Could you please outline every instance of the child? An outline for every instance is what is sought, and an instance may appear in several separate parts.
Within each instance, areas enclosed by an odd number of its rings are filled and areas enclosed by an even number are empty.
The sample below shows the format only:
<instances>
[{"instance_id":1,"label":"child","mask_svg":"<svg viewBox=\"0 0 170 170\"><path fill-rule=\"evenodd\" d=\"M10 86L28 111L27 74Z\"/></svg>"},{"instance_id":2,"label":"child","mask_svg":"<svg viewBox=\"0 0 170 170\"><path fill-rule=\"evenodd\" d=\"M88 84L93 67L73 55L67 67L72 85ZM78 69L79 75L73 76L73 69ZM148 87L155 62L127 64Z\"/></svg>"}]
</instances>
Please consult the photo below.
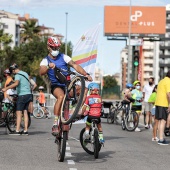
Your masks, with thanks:
<instances>
[{"instance_id":1,"label":"child","mask_svg":"<svg viewBox=\"0 0 170 170\"><path fill-rule=\"evenodd\" d=\"M126 89L123 90L123 100L130 102L130 100L132 96L131 92L133 89L133 85L131 83L127 83L126 85Z\"/></svg>"},{"instance_id":2,"label":"child","mask_svg":"<svg viewBox=\"0 0 170 170\"><path fill-rule=\"evenodd\" d=\"M149 98L148 101L148 103L152 103L153 105L153 109L152 107L151 113L154 118L154 122L153 133L152 141L159 141L159 139L157 137L158 121L158 120L155 119L155 107L154 103L155 105L156 95L157 90L157 86L156 84L152 92L152 93Z\"/></svg>"},{"instance_id":3,"label":"child","mask_svg":"<svg viewBox=\"0 0 170 170\"><path fill-rule=\"evenodd\" d=\"M90 83L88 86L89 92L90 90L90 95L86 97L85 102L82 109L82 114L84 114L86 110L87 107L89 107L89 111L86 123L86 128L85 132L86 138L87 140L89 137L89 133L91 125L91 120L94 119L98 119L98 122L97 127L99 131L99 139L100 143L104 144L103 143L105 142L103 138L103 133L101 124L101 120L100 118L101 116L102 102L101 96L99 94L99 85L96 83Z\"/></svg>"}]
</instances>

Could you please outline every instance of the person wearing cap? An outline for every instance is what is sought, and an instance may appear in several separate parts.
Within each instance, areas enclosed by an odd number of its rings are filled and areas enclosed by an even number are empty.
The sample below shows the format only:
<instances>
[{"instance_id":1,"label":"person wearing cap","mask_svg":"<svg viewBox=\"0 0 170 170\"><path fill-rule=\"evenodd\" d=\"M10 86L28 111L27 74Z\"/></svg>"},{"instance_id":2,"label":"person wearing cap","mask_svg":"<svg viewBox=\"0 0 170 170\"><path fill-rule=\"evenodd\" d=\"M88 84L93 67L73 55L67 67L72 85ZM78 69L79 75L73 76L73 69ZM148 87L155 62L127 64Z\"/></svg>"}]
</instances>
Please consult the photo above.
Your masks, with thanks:
<instances>
[{"instance_id":1,"label":"person wearing cap","mask_svg":"<svg viewBox=\"0 0 170 170\"><path fill-rule=\"evenodd\" d=\"M140 81L136 80L133 84L135 89L133 89L131 93L132 94L132 98L136 101L132 104L132 110L135 110L138 114L140 118L140 116L142 108L143 94L141 90L141 85ZM135 130L136 132L140 132L141 130L138 126Z\"/></svg>"},{"instance_id":2,"label":"person wearing cap","mask_svg":"<svg viewBox=\"0 0 170 170\"><path fill-rule=\"evenodd\" d=\"M170 119L170 70L169 70L166 75L165 78L159 81L157 89L157 94L155 104L156 108L155 109L155 119L158 120L159 127L158 129L159 139L158 144L161 145L166 145L170 144L164 139L164 132L166 121Z\"/></svg>"},{"instance_id":3,"label":"person wearing cap","mask_svg":"<svg viewBox=\"0 0 170 170\"><path fill-rule=\"evenodd\" d=\"M28 135L28 107L30 102L32 98L30 85L29 78L28 74L25 72L19 69L18 65L15 63L9 67L10 72L15 75L15 79L13 84L10 85L5 88L2 89L3 92L7 91L9 89L15 88L15 86L17 91L18 97L16 105L16 117L17 115L16 129L15 131L9 134L10 135ZM20 127L22 118L22 114L24 114L24 131L22 132L20 131Z\"/></svg>"}]
</instances>

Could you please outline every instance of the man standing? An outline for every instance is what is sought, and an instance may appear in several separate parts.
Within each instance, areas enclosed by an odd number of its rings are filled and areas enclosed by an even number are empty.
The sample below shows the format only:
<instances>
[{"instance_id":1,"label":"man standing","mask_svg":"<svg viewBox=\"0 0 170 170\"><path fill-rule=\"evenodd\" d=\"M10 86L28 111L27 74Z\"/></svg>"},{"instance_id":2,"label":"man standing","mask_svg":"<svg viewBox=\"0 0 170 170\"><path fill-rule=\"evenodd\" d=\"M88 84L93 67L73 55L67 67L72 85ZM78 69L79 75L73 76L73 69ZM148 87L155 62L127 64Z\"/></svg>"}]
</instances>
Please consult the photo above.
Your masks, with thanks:
<instances>
[{"instance_id":1,"label":"man standing","mask_svg":"<svg viewBox=\"0 0 170 170\"><path fill-rule=\"evenodd\" d=\"M9 135L20 135L20 126L22 118L22 113L24 113L24 130L22 134L24 135L28 135L28 112L27 114L29 104L32 98L31 93L29 78L28 74L26 72L19 70L18 66L15 63L11 65L9 69L11 73L13 73L15 76L15 82L11 85L7 87L2 89L3 92L7 91L9 89L13 89L11 88L17 87L17 92L18 96L16 109L17 121L16 131L15 131Z\"/></svg>"},{"instance_id":2,"label":"man standing","mask_svg":"<svg viewBox=\"0 0 170 170\"><path fill-rule=\"evenodd\" d=\"M165 78L161 80L158 84L157 93L157 95L155 103L156 108L155 117L158 121L159 126L158 130L159 138L158 144L161 145L168 145L167 141L164 138L164 132L165 126L168 116L170 112L170 70L169 70Z\"/></svg>"},{"instance_id":3,"label":"man standing","mask_svg":"<svg viewBox=\"0 0 170 170\"><path fill-rule=\"evenodd\" d=\"M152 117L151 112L153 105L153 104L148 102L148 100L150 96L152 93L153 89L155 85L154 84L154 79L155 78L151 77L150 76L148 84L145 85L143 89L143 90L144 106L146 114L146 123L145 127L146 129L151 128L152 130Z\"/></svg>"}]
</instances>

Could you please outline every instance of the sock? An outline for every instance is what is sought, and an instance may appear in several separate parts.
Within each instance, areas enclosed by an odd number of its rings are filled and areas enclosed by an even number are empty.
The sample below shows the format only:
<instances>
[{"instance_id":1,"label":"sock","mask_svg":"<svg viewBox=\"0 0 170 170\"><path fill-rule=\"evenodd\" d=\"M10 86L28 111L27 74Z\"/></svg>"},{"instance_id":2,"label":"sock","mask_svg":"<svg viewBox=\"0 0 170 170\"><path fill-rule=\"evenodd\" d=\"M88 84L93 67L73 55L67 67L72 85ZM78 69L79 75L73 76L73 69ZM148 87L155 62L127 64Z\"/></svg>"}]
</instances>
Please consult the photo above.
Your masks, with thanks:
<instances>
[{"instance_id":1,"label":"sock","mask_svg":"<svg viewBox=\"0 0 170 170\"><path fill-rule=\"evenodd\" d=\"M58 116L55 116L54 119L54 124L52 125L57 125L58 123L58 118L59 120Z\"/></svg>"},{"instance_id":2,"label":"sock","mask_svg":"<svg viewBox=\"0 0 170 170\"><path fill-rule=\"evenodd\" d=\"M99 139L103 139L103 132L101 131L99 131Z\"/></svg>"}]
</instances>

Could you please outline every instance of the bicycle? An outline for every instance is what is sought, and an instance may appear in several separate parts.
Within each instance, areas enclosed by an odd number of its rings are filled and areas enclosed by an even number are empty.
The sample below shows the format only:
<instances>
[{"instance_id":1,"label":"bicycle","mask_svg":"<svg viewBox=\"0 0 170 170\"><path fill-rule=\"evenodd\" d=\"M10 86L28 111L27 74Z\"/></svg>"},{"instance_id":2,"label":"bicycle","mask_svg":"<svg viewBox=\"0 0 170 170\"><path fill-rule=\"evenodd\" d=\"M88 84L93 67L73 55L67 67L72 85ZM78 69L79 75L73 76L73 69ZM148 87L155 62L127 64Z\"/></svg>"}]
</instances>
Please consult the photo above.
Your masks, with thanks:
<instances>
[{"instance_id":1,"label":"bicycle","mask_svg":"<svg viewBox=\"0 0 170 170\"><path fill-rule=\"evenodd\" d=\"M42 110L42 105L41 107L38 101L36 101L37 105L38 106L34 108L33 113L34 118L40 119L46 116L45 115L47 116L45 117L51 118L51 114L52 116L50 109L49 111L48 107L44 106L45 110L45 113L43 109Z\"/></svg>"},{"instance_id":2,"label":"bicycle","mask_svg":"<svg viewBox=\"0 0 170 170\"><path fill-rule=\"evenodd\" d=\"M85 128L82 129L80 133L80 142L82 147L88 154L93 155L95 156L93 157L97 159L99 155L99 153L101 149L102 144L99 141L99 134L97 126L96 126L98 122L98 119L92 119L91 127L89 132L90 136L90 138L88 139L86 139L85 134Z\"/></svg>"},{"instance_id":3,"label":"bicycle","mask_svg":"<svg viewBox=\"0 0 170 170\"><path fill-rule=\"evenodd\" d=\"M86 77L79 75L79 74L69 70L70 71L68 71L55 67L54 69L56 77L57 78L61 81L60 82L65 84L65 93L61 108L61 112L58 124L58 130L59 134L55 137L55 142L57 145L58 160L59 162L63 162L65 157L66 146L66 142L68 139L68 135L70 128L71 130L72 122L75 120L78 113L82 104L83 99L84 95L85 87L85 81ZM61 73L63 72L67 72L68 74L69 75L65 76ZM73 77L71 81L70 76L73 75ZM81 85L81 89L80 87Z\"/></svg>"},{"instance_id":4,"label":"bicycle","mask_svg":"<svg viewBox=\"0 0 170 170\"><path fill-rule=\"evenodd\" d=\"M139 120L139 116L135 110L133 109L132 108L132 102L134 102L134 100L130 100L130 102L128 105L126 101L123 101L122 103L124 106L122 120L122 129L124 130L126 129L128 131L133 131L137 128L135 127L138 127Z\"/></svg>"},{"instance_id":5,"label":"bicycle","mask_svg":"<svg viewBox=\"0 0 170 170\"><path fill-rule=\"evenodd\" d=\"M11 133L15 131L16 127L16 103L18 96L19 95L14 94L13 95L9 95L13 98L13 102L11 103L9 103L1 102L1 109L0 107L1 111L0 120L0 125L2 125L6 126ZM5 104L8 109L6 113L4 113L2 108L4 104ZM28 127L30 127L31 123L31 118L29 114L28 115ZM21 126L22 129L24 129L24 117L22 117Z\"/></svg>"},{"instance_id":6,"label":"bicycle","mask_svg":"<svg viewBox=\"0 0 170 170\"><path fill-rule=\"evenodd\" d=\"M118 101L117 100L115 105L111 105L111 107L109 109L109 114L107 116L107 123L109 124L114 123L118 124L121 122L119 121L121 116L120 116L122 108L122 105L119 103L122 103Z\"/></svg>"}]
</instances>

